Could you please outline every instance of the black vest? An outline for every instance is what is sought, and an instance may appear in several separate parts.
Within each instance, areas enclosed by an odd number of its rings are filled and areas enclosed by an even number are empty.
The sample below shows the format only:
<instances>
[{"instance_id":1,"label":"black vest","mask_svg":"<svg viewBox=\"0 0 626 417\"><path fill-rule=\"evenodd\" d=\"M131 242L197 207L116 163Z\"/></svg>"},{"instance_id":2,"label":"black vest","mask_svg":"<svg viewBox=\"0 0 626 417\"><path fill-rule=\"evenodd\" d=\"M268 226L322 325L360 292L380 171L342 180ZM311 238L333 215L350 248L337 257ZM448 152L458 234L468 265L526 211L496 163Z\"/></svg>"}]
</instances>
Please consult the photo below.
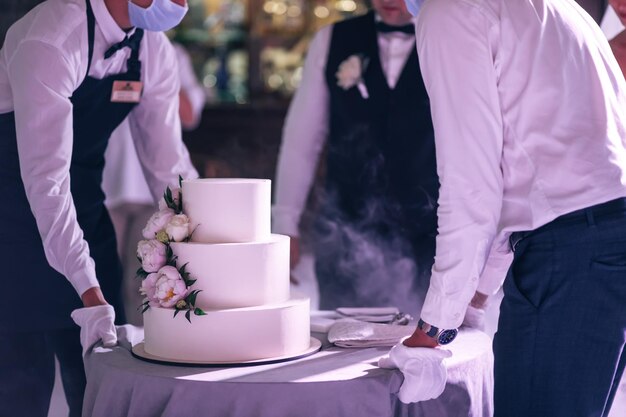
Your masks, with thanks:
<instances>
[{"instance_id":1,"label":"black vest","mask_svg":"<svg viewBox=\"0 0 626 417\"><path fill-rule=\"evenodd\" d=\"M401 234L412 242L427 241L428 246L433 245L436 232L436 206L439 185L436 167L433 129L428 98L420 72L416 49L411 53L394 89L388 86L380 61L374 13L369 14L334 24L326 69L326 79L330 94L330 128L326 164L326 188L328 198L323 206L322 215L333 216L383 234ZM360 56L367 64L361 76L370 98L364 98L357 87L345 89L338 85L336 74L341 63L353 55Z\"/></svg>"}]
</instances>

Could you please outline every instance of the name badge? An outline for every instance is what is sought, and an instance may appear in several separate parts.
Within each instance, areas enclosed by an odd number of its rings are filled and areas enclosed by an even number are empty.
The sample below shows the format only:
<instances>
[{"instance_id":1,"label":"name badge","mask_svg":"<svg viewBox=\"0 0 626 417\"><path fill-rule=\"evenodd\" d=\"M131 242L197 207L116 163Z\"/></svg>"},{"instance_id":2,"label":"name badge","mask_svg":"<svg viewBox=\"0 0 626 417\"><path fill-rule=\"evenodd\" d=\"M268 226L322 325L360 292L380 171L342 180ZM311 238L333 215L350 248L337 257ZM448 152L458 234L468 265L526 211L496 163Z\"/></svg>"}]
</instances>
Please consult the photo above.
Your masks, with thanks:
<instances>
[{"instance_id":1,"label":"name badge","mask_svg":"<svg viewBox=\"0 0 626 417\"><path fill-rule=\"evenodd\" d=\"M112 93L111 98L111 102L126 103L138 103L140 102L143 83L139 81L130 81L118 80L113 82Z\"/></svg>"}]
</instances>

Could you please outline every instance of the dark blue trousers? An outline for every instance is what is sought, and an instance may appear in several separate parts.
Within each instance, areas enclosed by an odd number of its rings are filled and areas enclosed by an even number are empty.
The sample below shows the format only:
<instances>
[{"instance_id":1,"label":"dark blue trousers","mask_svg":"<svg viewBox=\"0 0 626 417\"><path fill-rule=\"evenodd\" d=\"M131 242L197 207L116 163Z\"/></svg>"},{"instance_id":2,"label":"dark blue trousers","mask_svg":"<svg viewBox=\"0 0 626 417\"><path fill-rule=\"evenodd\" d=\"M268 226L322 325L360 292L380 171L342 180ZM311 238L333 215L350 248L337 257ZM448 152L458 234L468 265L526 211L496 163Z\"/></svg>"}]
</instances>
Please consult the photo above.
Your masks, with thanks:
<instances>
[{"instance_id":1,"label":"dark blue trousers","mask_svg":"<svg viewBox=\"0 0 626 417\"><path fill-rule=\"evenodd\" d=\"M607 416L626 363L625 341L626 337L626 204L622 199L570 213L532 232L513 233L510 244L514 250L514 259L505 283L498 328L494 341L495 367L495 417L594 417Z\"/></svg>"},{"instance_id":2,"label":"dark blue trousers","mask_svg":"<svg viewBox=\"0 0 626 417\"><path fill-rule=\"evenodd\" d=\"M81 417L86 380L82 359L82 349L80 344L79 329L71 329L51 330L43 332L0 332L0 399L0 417L15 417L20 416L47 417L55 376L55 355L59 362L63 386L71 417Z\"/></svg>"}]
</instances>

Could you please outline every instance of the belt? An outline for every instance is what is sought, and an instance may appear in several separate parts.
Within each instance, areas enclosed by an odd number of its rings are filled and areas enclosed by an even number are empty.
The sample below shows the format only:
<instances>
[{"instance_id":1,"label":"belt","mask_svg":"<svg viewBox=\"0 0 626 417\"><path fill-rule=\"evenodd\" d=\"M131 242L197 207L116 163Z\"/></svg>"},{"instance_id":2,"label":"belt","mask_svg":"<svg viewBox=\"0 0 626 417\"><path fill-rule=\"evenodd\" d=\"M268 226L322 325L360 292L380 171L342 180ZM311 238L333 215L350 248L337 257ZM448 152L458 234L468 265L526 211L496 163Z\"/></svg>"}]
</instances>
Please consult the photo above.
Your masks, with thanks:
<instances>
[{"instance_id":1,"label":"belt","mask_svg":"<svg viewBox=\"0 0 626 417\"><path fill-rule=\"evenodd\" d=\"M626 217L626 197L622 197L610 201L574 211L560 216L548 223L534 230L517 232L512 233L510 237L510 248L514 251L517 244L523 239L533 234L543 231L570 225L584 223L590 226L602 221Z\"/></svg>"}]
</instances>

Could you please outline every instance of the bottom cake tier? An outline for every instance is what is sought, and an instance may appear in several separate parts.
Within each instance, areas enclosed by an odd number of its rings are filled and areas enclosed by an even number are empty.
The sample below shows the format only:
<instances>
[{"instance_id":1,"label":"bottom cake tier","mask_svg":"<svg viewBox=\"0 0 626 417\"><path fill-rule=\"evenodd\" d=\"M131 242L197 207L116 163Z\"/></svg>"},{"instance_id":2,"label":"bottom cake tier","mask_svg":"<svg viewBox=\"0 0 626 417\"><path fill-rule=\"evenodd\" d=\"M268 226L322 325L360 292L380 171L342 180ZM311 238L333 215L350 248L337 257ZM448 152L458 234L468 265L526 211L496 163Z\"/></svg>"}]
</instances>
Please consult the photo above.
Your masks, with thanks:
<instances>
[{"instance_id":1,"label":"bottom cake tier","mask_svg":"<svg viewBox=\"0 0 626 417\"><path fill-rule=\"evenodd\" d=\"M204 316L191 315L191 324L181 312L174 318L174 310L152 307L144 313L145 352L165 360L175 361L197 361L210 363L251 361L299 354L308 349L310 344L309 298L295 298L283 303L252 307L206 311Z\"/></svg>"}]
</instances>

